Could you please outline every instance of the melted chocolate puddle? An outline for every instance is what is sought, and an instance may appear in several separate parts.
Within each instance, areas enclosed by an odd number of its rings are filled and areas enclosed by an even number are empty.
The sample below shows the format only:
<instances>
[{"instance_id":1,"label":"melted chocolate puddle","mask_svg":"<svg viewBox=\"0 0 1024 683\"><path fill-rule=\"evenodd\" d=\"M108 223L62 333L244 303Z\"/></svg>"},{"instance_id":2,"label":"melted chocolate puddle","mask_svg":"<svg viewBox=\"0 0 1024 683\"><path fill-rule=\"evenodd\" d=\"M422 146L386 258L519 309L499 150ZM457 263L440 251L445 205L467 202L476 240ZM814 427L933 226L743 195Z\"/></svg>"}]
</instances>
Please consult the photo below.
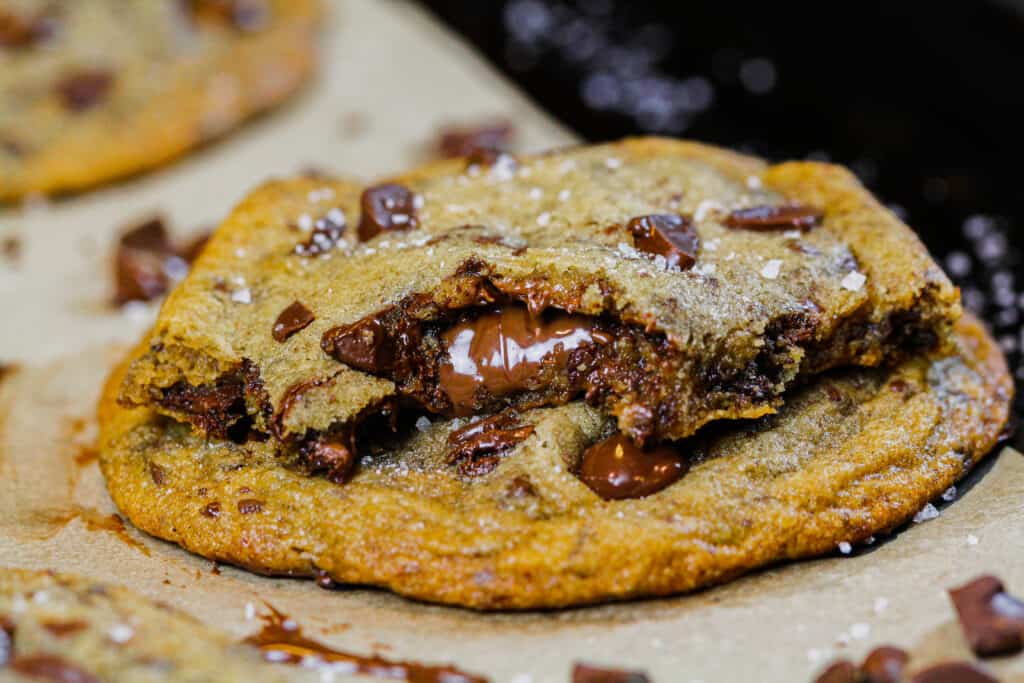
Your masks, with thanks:
<instances>
[{"instance_id":1,"label":"melted chocolate puddle","mask_svg":"<svg viewBox=\"0 0 1024 683\"><path fill-rule=\"evenodd\" d=\"M413 683L488 683L488 679L447 666L435 666L412 662L391 660L376 656L364 656L338 651L304 636L296 623L270 605L265 603L270 613L260 616L264 623L262 630L243 641L259 648L267 662L329 668L333 670Z\"/></svg>"},{"instance_id":2,"label":"melted chocolate puddle","mask_svg":"<svg viewBox=\"0 0 1024 683\"><path fill-rule=\"evenodd\" d=\"M123 519L117 514L106 515L94 509L73 504L70 509L41 513L38 520L46 524L50 530L43 538L50 538L75 519L80 519L89 531L105 531L116 535L121 541L148 556L152 555L149 548L133 537L128 533Z\"/></svg>"}]
</instances>

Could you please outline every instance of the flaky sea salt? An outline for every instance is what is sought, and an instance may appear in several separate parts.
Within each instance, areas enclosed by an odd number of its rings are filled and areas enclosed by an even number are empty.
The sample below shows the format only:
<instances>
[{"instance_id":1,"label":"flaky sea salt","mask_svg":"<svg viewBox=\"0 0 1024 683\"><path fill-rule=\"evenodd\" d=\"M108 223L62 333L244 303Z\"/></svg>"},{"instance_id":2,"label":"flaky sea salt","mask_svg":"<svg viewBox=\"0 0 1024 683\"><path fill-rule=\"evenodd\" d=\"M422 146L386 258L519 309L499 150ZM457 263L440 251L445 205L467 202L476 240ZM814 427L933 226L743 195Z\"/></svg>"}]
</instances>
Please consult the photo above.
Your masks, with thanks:
<instances>
[{"instance_id":1,"label":"flaky sea salt","mask_svg":"<svg viewBox=\"0 0 1024 683\"><path fill-rule=\"evenodd\" d=\"M852 552L852 544L846 541L843 541L838 543L837 547L842 554L847 555Z\"/></svg>"},{"instance_id":2,"label":"flaky sea salt","mask_svg":"<svg viewBox=\"0 0 1024 683\"><path fill-rule=\"evenodd\" d=\"M251 620L255 618L256 612L254 604L250 602L245 604L245 617L247 620Z\"/></svg>"},{"instance_id":3,"label":"flaky sea salt","mask_svg":"<svg viewBox=\"0 0 1024 683\"><path fill-rule=\"evenodd\" d=\"M871 628L869 623L859 622L851 625L850 630L850 635L855 639L861 640L867 638L870 633Z\"/></svg>"},{"instance_id":4,"label":"flaky sea salt","mask_svg":"<svg viewBox=\"0 0 1024 683\"><path fill-rule=\"evenodd\" d=\"M299 216L296 223L298 228L303 232L310 232L314 226L314 221L311 215L307 213L304 213Z\"/></svg>"},{"instance_id":5,"label":"flaky sea salt","mask_svg":"<svg viewBox=\"0 0 1024 683\"><path fill-rule=\"evenodd\" d=\"M966 540L967 546L974 546L979 543L979 539L976 535L972 534L968 534Z\"/></svg>"},{"instance_id":6,"label":"flaky sea salt","mask_svg":"<svg viewBox=\"0 0 1024 683\"><path fill-rule=\"evenodd\" d=\"M608 168L613 170L621 167L622 163L620 159L614 157L610 157L605 160L605 166Z\"/></svg>"},{"instance_id":7,"label":"flaky sea salt","mask_svg":"<svg viewBox=\"0 0 1024 683\"><path fill-rule=\"evenodd\" d=\"M947 502L951 502L956 499L957 493L957 489L955 485L951 486L942 493L941 498Z\"/></svg>"},{"instance_id":8,"label":"flaky sea salt","mask_svg":"<svg viewBox=\"0 0 1024 683\"><path fill-rule=\"evenodd\" d=\"M889 602L888 598L882 597L877 597L874 601L873 606L873 610L874 614L879 615L887 609Z\"/></svg>"},{"instance_id":9,"label":"flaky sea salt","mask_svg":"<svg viewBox=\"0 0 1024 683\"><path fill-rule=\"evenodd\" d=\"M747 187L752 190L756 190L761 189L763 185L760 177L755 175L747 176L746 183Z\"/></svg>"},{"instance_id":10,"label":"flaky sea salt","mask_svg":"<svg viewBox=\"0 0 1024 683\"><path fill-rule=\"evenodd\" d=\"M913 520L914 523L922 523L937 518L940 514L937 508L932 504L928 502L920 511L914 515Z\"/></svg>"},{"instance_id":11,"label":"flaky sea salt","mask_svg":"<svg viewBox=\"0 0 1024 683\"><path fill-rule=\"evenodd\" d=\"M559 192L558 197L559 201L565 202L570 198L571 194L570 190L564 189Z\"/></svg>"},{"instance_id":12,"label":"flaky sea salt","mask_svg":"<svg viewBox=\"0 0 1024 683\"><path fill-rule=\"evenodd\" d=\"M548 212L544 212L539 215L536 220L537 224L542 227L549 226L551 219L551 214Z\"/></svg>"},{"instance_id":13,"label":"flaky sea salt","mask_svg":"<svg viewBox=\"0 0 1024 683\"><path fill-rule=\"evenodd\" d=\"M851 271L841 280L841 286L845 289L851 291L859 291L863 286L866 281L866 276L858 271Z\"/></svg>"},{"instance_id":14,"label":"flaky sea salt","mask_svg":"<svg viewBox=\"0 0 1024 683\"><path fill-rule=\"evenodd\" d=\"M534 200L540 200L543 196L543 190L538 187L534 187L530 189L529 194L530 198Z\"/></svg>"},{"instance_id":15,"label":"flaky sea salt","mask_svg":"<svg viewBox=\"0 0 1024 683\"><path fill-rule=\"evenodd\" d=\"M761 270L760 273L764 278L773 280L777 278L780 273L782 261L777 259L770 259Z\"/></svg>"},{"instance_id":16,"label":"flaky sea salt","mask_svg":"<svg viewBox=\"0 0 1024 683\"><path fill-rule=\"evenodd\" d=\"M251 290L247 288L242 288L233 291L231 294L231 300L236 303L247 304L252 304L252 299Z\"/></svg>"},{"instance_id":17,"label":"flaky sea salt","mask_svg":"<svg viewBox=\"0 0 1024 683\"><path fill-rule=\"evenodd\" d=\"M134 635L134 629L130 626L126 624L114 624L108 632L108 637L115 643L122 644L128 642Z\"/></svg>"},{"instance_id":18,"label":"flaky sea salt","mask_svg":"<svg viewBox=\"0 0 1024 683\"><path fill-rule=\"evenodd\" d=\"M415 423L415 427L421 432L425 431L431 427L432 423L428 418L424 416L420 416Z\"/></svg>"}]
</instances>

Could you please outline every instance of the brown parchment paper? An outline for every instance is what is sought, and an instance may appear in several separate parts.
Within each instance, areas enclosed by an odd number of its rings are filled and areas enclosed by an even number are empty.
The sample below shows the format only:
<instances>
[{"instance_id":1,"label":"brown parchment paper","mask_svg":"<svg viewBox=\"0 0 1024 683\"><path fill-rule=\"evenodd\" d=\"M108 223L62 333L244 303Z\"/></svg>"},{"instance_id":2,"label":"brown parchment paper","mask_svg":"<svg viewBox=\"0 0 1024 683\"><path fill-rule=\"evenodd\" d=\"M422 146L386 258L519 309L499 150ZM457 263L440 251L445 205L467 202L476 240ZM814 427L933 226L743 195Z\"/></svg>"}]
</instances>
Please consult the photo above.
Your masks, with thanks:
<instances>
[{"instance_id":1,"label":"brown parchment paper","mask_svg":"<svg viewBox=\"0 0 1024 683\"><path fill-rule=\"evenodd\" d=\"M118 313L105 306L110 294L109 248L121 227L156 210L165 214L180 236L216 221L256 182L312 164L363 176L382 174L416 161L439 124L502 113L517 121L523 150L568 143L574 138L542 115L449 34L413 6L392 0L350 0L333 4L330 32L325 37L323 75L292 105L164 171L90 194L20 211L0 211L0 237L18 235L24 254L15 265L0 263L0 360L23 366L0 385L0 566L58 569L125 585L241 637L259 629L251 615L265 600L298 621L310 635L343 650L431 662L451 662L502 683L567 682L574 661L647 670L657 682L807 681L834 656L860 657L875 645L892 642L913 652L915 666L969 656L944 590L983 572L997 572L1017 595L1024 592L1024 456L1008 449L997 455L988 471L936 519L917 524L866 552L777 567L692 596L572 610L519 614L487 614L415 603L381 591L353 589L325 592L309 581L264 578L204 560L128 528L120 532L101 522L114 511L89 447L94 436L93 407L107 370L153 318L153 305ZM991 660L988 665L1006 681L1024 681L1024 657ZM317 680L316 675L295 671L296 679Z\"/></svg>"}]
</instances>

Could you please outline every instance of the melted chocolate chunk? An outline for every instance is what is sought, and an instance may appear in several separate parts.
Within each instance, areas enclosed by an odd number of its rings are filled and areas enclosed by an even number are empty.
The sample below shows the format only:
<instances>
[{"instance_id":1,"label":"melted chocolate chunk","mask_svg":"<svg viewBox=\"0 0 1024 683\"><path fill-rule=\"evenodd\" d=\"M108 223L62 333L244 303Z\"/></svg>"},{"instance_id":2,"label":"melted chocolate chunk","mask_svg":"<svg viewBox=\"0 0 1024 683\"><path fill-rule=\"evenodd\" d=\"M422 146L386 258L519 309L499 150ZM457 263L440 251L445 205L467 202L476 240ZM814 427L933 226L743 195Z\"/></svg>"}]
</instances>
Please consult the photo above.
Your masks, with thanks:
<instances>
[{"instance_id":1,"label":"melted chocolate chunk","mask_svg":"<svg viewBox=\"0 0 1024 683\"><path fill-rule=\"evenodd\" d=\"M82 112L96 106L106 98L114 83L114 76L111 72L100 69L84 69L67 74L57 82L56 89L66 109L73 112Z\"/></svg>"},{"instance_id":2,"label":"melted chocolate chunk","mask_svg":"<svg viewBox=\"0 0 1024 683\"><path fill-rule=\"evenodd\" d=\"M650 683L650 679L645 672L603 668L580 663L576 663L573 668L572 675L572 683Z\"/></svg>"},{"instance_id":3,"label":"melted chocolate chunk","mask_svg":"<svg viewBox=\"0 0 1024 683\"><path fill-rule=\"evenodd\" d=\"M918 672L911 678L911 683L1000 683L997 679L969 662L949 662L935 665Z\"/></svg>"},{"instance_id":4,"label":"melted chocolate chunk","mask_svg":"<svg viewBox=\"0 0 1024 683\"><path fill-rule=\"evenodd\" d=\"M982 576L961 587L950 591L951 598L959 617L960 622L971 649L980 657L1018 653L1024 649L1024 602L1006 593L1002 582L994 576Z\"/></svg>"},{"instance_id":5,"label":"melted chocolate chunk","mask_svg":"<svg viewBox=\"0 0 1024 683\"><path fill-rule=\"evenodd\" d=\"M306 242L296 245L294 252L302 256L315 256L329 252L340 242L346 227L346 221L343 213L332 210L315 221L309 237Z\"/></svg>"},{"instance_id":6,"label":"melted chocolate chunk","mask_svg":"<svg viewBox=\"0 0 1024 683\"><path fill-rule=\"evenodd\" d=\"M244 515L255 514L262 512L264 502L256 499L242 499L237 502L237 507L240 513Z\"/></svg>"},{"instance_id":7,"label":"melted chocolate chunk","mask_svg":"<svg viewBox=\"0 0 1024 683\"><path fill-rule=\"evenodd\" d=\"M579 467L578 477L593 491L606 500L613 500L645 497L663 489L680 478L687 470L687 463L673 447L661 446L646 450L640 448L627 437L621 434L616 434L586 449Z\"/></svg>"},{"instance_id":8,"label":"melted chocolate chunk","mask_svg":"<svg viewBox=\"0 0 1024 683\"><path fill-rule=\"evenodd\" d=\"M495 157L499 154L508 151L515 132L514 126L508 121L499 121L481 125L464 127L448 127L441 131L437 145L438 155L444 158L468 157L476 155L491 155Z\"/></svg>"},{"instance_id":9,"label":"melted chocolate chunk","mask_svg":"<svg viewBox=\"0 0 1024 683\"><path fill-rule=\"evenodd\" d=\"M404 186L395 184L384 184L368 188L363 193L361 199L361 217L357 232L360 241L368 241L382 232L411 230L418 226L416 214L415 198L412 192Z\"/></svg>"},{"instance_id":10,"label":"melted chocolate chunk","mask_svg":"<svg viewBox=\"0 0 1024 683\"><path fill-rule=\"evenodd\" d=\"M302 330L314 321L315 317L311 311L299 301L295 301L279 314L272 328L272 336L275 341L283 343L294 334Z\"/></svg>"},{"instance_id":11,"label":"melted chocolate chunk","mask_svg":"<svg viewBox=\"0 0 1024 683\"><path fill-rule=\"evenodd\" d=\"M100 683L100 679L74 664L55 655L45 654L36 654L17 658L10 662L10 667L14 672L30 678L57 683Z\"/></svg>"},{"instance_id":12,"label":"melted chocolate chunk","mask_svg":"<svg viewBox=\"0 0 1024 683\"><path fill-rule=\"evenodd\" d=\"M690 220L686 217L675 214L658 214L632 218L626 226L633 236L636 249L649 254L664 257L669 265L686 271L694 266L699 245L699 238Z\"/></svg>"},{"instance_id":13,"label":"melted chocolate chunk","mask_svg":"<svg viewBox=\"0 0 1024 683\"><path fill-rule=\"evenodd\" d=\"M30 47L52 36L55 28L55 23L53 19L42 12L29 16L6 9L0 9L0 48L20 49Z\"/></svg>"},{"instance_id":14,"label":"melted chocolate chunk","mask_svg":"<svg viewBox=\"0 0 1024 683\"><path fill-rule=\"evenodd\" d=\"M847 660L840 660L832 663L815 679L815 683L861 683L860 672L855 664Z\"/></svg>"},{"instance_id":15,"label":"melted chocolate chunk","mask_svg":"<svg viewBox=\"0 0 1024 683\"><path fill-rule=\"evenodd\" d=\"M486 678L465 672L451 666L439 666L385 659L378 656L364 656L338 651L305 636L294 621L267 604L270 614L261 616L264 624L259 632L244 641L259 649L267 661L282 664L299 665L316 668L335 668L339 665L344 665L348 672L369 676L416 683L489 683Z\"/></svg>"},{"instance_id":16,"label":"melted chocolate chunk","mask_svg":"<svg viewBox=\"0 0 1024 683\"><path fill-rule=\"evenodd\" d=\"M866 679L865 683L901 683L909 658L908 652L896 647L883 645L876 648L869 653L861 665L860 670Z\"/></svg>"},{"instance_id":17,"label":"melted chocolate chunk","mask_svg":"<svg viewBox=\"0 0 1024 683\"><path fill-rule=\"evenodd\" d=\"M395 340L387 328L380 315L371 315L350 325L340 326L327 331L322 337L321 346L324 351L338 361L367 372L378 374L387 372L394 367L396 349Z\"/></svg>"},{"instance_id":18,"label":"melted chocolate chunk","mask_svg":"<svg viewBox=\"0 0 1024 683\"><path fill-rule=\"evenodd\" d=\"M814 208L798 204L787 204L779 206L766 205L734 210L730 214L723 223L729 227L755 230L810 229L819 225L823 218L823 212Z\"/></svg>"},{"instance_id":19,"label":"melted chocolate chunk","mask_svg":"<svg viewBox=\"0 0 1024 683\"><path fill-rule=\"evenodd\" d=\"M13 655L15 625L7 616L0 616L0 669L2 669Z\"/></svg>"},{"instance_id":20,"label":"melted chocolate chunk","mask_svg":"<svg viewBox=\"0 0 1024 683\"><path fill-rule=\"evenodd\" d=\"M460 322L443 333L448 359L441 365L439 376L440 388L449 398L456 414L471 414L476 406L478 389L485 389L491 396L502 397L529 388L546 365L566 366L571 352L584 346L611 341L607 337L593 330L593 320L585 316L572 315L558 311L535 317L523 306L509 306Z\"/></svg>"},{"instance_id":21,"label":"melted chocolate chunk","mask_svg":"<svg viewBox=\"0 0 1024 683\"><path fill-rule=\"evenodd\" d=\"M498 464L501 454L528 437L534 432L534 426L521 424L515 414L504 413L482 419L452 431L447 440L449 450L447 458L449 463L457 463L461 473L467 476L480 476L493 470Z\"/></svg>"},{"instance_id":22,"label":"melted chocolate chunk","mask_svg":"<svg viewBox=\"0 0 1024 683\"><path fill-rule=\"evenodd\" d=\"M200 513L204 516L211 518L218 518L221 513L221 505L219 501L213 501L204 506Z\"/></svg>"},{"instance_id":23,"label":"melted chocolate chunk","mask_svg":"<svg viewBox=\"0 0 1024 683\"><path fill-rule=\"evenodd\" d=\"M354 468L357 460L355 444L354 430L350 428L337 433L311 440L303 445L301 453L305 461L311 466L314 471L324 471L328 480L340 485L346 481Z\"/></svg>"}]
</instances>

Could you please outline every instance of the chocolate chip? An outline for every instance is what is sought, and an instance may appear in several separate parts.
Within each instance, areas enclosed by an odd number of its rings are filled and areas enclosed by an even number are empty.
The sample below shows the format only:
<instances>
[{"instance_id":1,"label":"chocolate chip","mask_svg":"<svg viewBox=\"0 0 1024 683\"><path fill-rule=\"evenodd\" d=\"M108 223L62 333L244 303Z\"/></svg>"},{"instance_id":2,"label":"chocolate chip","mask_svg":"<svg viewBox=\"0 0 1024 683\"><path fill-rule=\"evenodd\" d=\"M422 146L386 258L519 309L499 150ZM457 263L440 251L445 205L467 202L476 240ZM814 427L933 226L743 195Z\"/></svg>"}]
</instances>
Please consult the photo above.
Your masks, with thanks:
<instances>
[{"instance_id":1,"label":"chocolate chip","mask_svg":"<svg viewBox=\"0 0 1024 683\"><path fill-rule=\"evenodd\" d=\"M598 495L607 500L638 498L656 493L680 478L689 466L673 447L661 446L648 450L641 449L623 434L616 434L586 449L583 455L578 474L579 478Z\"/></svg>"},{"instance_id":2,"label":"chocolate chip","mask_svg":"<svg viewBox=\"0 0 1024 683\"><path fill-rule=\"evenodd\" d=\"M294 334L306 327L314 321L315 317L311 311L299 301L295 301L279 314L272 328L272 336L275 341L282 343Z\"/></svg>"},{"instance_id":3,"label":"chocolate chip","mask_svg":"<svg viewBox=\"0 0 1024 683\"><path fill-rule=\"evenodd\" d=\"M494 470L500 459L500 455L528 437L534 432L534 426L520 424L518 416L512 413L501 413L472 423L450 432L447 440L448 448L447 462L458 464L460 472L467 476L480 476Z\"/></svg>"},{"instance_id":4,"label":"chocolate chip","mask_svg":"<svg viewBox=\"0 0 1024 683\"><path fill-rule=\"evenodd\" d=\"M13 49L30 47L50 37L54 32L56 25L54 19L41 12L28 16L21 13L0 8L0 47Z\"/></svg>"},{"instance_id":5,"label":"chocolate chip","mask_svg":"<svg viewBox=\"0 0 1024 683\"><path fill-rule=\"evenodd\" d=\"M263 508L263 501L255 499L242 499L237 502L237 508L241 514L246 515L260 513Z\"/></svg>"},{"instance_id":6,"label":"chocolate chip","mask_svg":"<svg viewBox=\"0 0 1024 683\"><path fill-rule=\"evenodd\" d=\"M859 671L855 664L847 660L839 660L831 664L815 679L815 683L861 683Z\"/></svg>"},{"instance_id":7,"label":"chocolate chip","mask_svg":"<svg viewBox=\"0 0 1024 683\"><path fill-rule=\"evenodd\" d=\"M148 466L152 481L158 486L163 486L166 482L166 470L154 462L149 462Z\"/></svg>"},{"instance_id":8,"label":"chocolate chip","mask_svg":"<svg viewBox=\"0 0 1024 683\"><path fill-rule=\"evenodd\" d=\"M66 108L73 112L82 112L100 103L108 94L114 84L114 76L110 71L99 69L82 69L63 76L56 84L56 90Z\"/></svg>"},{"instance_id":9,"label":"chocolate chip","mask_svg":"<svg viewBox=\"0 0 1024 683\"><path fill-rule=\"evenodd\" d=\"M324 351L338 361L367 372L378 374L387 372L394 366L396 351L395 342L379 315L370 315L350 325L336 327L329 330L322 337L321 346Z\"/></svg>"},{"instance_id":10,"label":"chocolate chip","mask_svg":"<svg viewBox=\"0 0 1024 683\"><path fill-rule=\"evenodd\" d=\"M16 673L21 674L29 678L60 683L100 683L99 679L75 665L55 655L45 654L36 654L16 658L10 662L10 668Z\"/></svg>"},{"instance_id":11,"label":"chocolate chip","mask_svg":"<svg viewBox=\"0 0 1024 683\"><path fill-rule=\"evenodd\" d=\"M929 667L912 676L911 683L1000 683L997 679L968 662L946 662Z\"/></svg>"},{"instance_id":12,"label":"chocolate chip","mask_svg":"<svg viewBox=\"0 0 1024 683\"><path fill-rule=\"evenodd\" d=\"M168 237L165 225L161 218L155 217L125 232L120 239L115 257L115 278L116 282L115 303L119 305L132 300L150 301L165 294L171 285L171 275L175 273L170 260L178 257Z\"/></svg>"},{"instance_id":13,"label":"chocolate chip","mask_svg":"<svg viewBox=\"0 0 1024 683\"><path fill-rule=\"evenodd\" d=\"M221 504L217 500L207 504L201 511L202 515L209 518L216 518L220 516L221 512Z\"/></svg>"},{"instance_id":14,"label":"chocolate chip","mask_svg":"<svg viewBox=\"0 0 1024 683\"><path fill-rule=\"evenodd\" d=\"M699 238L690 220L683 216L675 214L657 214L637 217L630 220L626 227L633 234L635 248L643 252L664 257L670 266L686 270L693 267L699 245Z\"/></svg>"},{"instance_id":15,"label":"chocolate chip","mask_svg":"<svg viewBox=\"0 0 1024 683\"><path fill-rule=\"evenodd\" d=\"M866 679L865 683L900 683L903 679L903 675L910 656L907 652L899 648L891 646L878 646L867 655L860 668L862 673Z\"/></svg>"},{"instance_id":16,"label":"chocolate chip","mask_svg":"<svg viewBox=\"0 0 1024 683\"><path fill-rule=\"evenodd\" d=\"M354 468L356 461L356 455L354 431L351 427L336 433L312 440L303 445L301 452L305 461L316 471L325 471L328 479L334 483L341 484L345 482Z\"/></svg>"},{"instance_id":17,"label":"chocolate chip","mask_svg":"<svg viewBox=\"0 0 1024 683\"><path fill-rule=\"evenodd\" d=\"M510 121L497 121L474 126L454 126L445 128L441 130L437 144L438 155L444 158L468 157L476 154L496 155L508 151L516 130Z\"/></svg>"},{"instance_id":18,"label":"chocolate chip","mask_svg":"<svg viewBox=\"0 0 1024 683\"><path fill-rule=\"evenodd\" d=\"M537 492L528 476L524 475L520 475L513 478L508 484L506 488L506 494L509 498L519 499L536 496Z\"/></svg>"},{"instance_id":19,"label":"chocolate chip","mask_svg":"<svg viewBox=\"0 0 1024 683\"><path fill-rule=\"evenodd\" d=\"M823 213L814 208L799 204L787 204L778 206L765 205L733 210L724 222L726 226L752 230L809 229L819 225L823 218Z\"/></svg>"},{"instance_id":20,"label":"chocolate chip","mask_svg":"<svg viewBox=\"0 0 1024 683\"><path fill-rule=\"evenodd\" d=\"M346 225L345 215L340 211L331 210L314 222L313 228L307 241L296 245L294 252L299 255L306 256L315 256L329 252L341 241Z\"/></svg>"},{"instance_id":21,"label":"chocolate chip","mask_svg":"<svg viewBox=\"0 0 1024 683\"><path fill-rule=\"evenodd\" d=\"M573 668L572 675L572 683L650 683L650 679L645 672L630 670L623 670L603 668L580 663L576 663Z\"/></svg>"},{"instance_id":22,"label":"chocolate chip","mask_svg":"<svg viewBox=\"0 0 1024 683\"><path fill-rule=\"evenodd\" d=\"M994 576L983 576L949 592L965 635L972 650L979 656L984 657L1021 652L1024 647L1024 602L1006 593L1002 582Z\"/></svg>"},{"instance_id":23,"label":"chocolate chip","mask_svg":"<svg viewBox=\"0 0 1024 683\"><path fill-rule=\"evenodd\" d=\"M411 230L417 227L415 200L413 193L405 186L394 184L384 184L368 188L362 193L361 206L362 213L357 232L359 239L365 242L382 232Z\"/></svg>"}]
</instances>

